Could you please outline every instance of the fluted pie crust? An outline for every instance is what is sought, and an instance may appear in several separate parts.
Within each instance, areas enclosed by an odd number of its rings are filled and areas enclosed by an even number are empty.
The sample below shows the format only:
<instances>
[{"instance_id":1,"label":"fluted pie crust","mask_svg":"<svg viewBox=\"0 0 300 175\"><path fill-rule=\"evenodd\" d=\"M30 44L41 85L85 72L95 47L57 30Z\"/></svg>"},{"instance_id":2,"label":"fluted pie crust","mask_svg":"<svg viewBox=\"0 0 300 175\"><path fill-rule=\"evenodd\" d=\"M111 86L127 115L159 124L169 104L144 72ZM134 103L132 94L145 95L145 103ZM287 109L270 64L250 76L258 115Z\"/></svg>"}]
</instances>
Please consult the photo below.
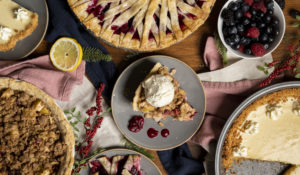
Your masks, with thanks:
<instances>
[{"instance_id":1,"label":"fluted pie crust","mask_svg":"<svg viewBox=\"0 0 300 175\"><path fill-rule=\"evenodd\" d=\"M242 135L239 133L244 131L243 124L244 123L251 112L256 110L259 107L266 104L278 104L279 102L283 102L287 101L288 98L294 98L298 100L300 100L300 89L284 89L264 96L254 102L243 110L241 114L235 119L231 127L227 133L222 150L222 160L225 170L230 170L233 165L234 162L238 162L247 158L239 157L234 157L233 152L234 154L234 148L239 147L241 144L243 140ZM289 164L289 162L280 161L280 162ZM284 155L284 151L290 151L287 149L282 151ZM282 143L283 146L286 143ZM260 160L258 157L256 160Z\"/></svg>"},{"instance_id":2,"label":"fluted pie crust","mask_svg":"<svg viewBox=\"0 0 300 175\"><path fill-rule=\"evenodd\" d=\"M8 78L0 78L0 90L9 89L7 88L17 91L22 91L29 95L30 95L42 101L45 106L50 112L54 119L57 126L60 131L62 138L62 142L67 146L64 158L59 166L59 168L56 173L58 175L69 175L71 174L71 170L74 162L73 151L75 145L75 141L73 132L72 128L67 120L64 115L63 111L57 106L55 102L51 97L41 90L33 85L24 81L19 81L14 79Z\"/></svg>"},{"instance_id":3,"label":"fluted pie crust","mask_svg":"<svg viewBox=\"0 0 300 175\"><path fill-rule=\"evenodd\" d=\"M210 13L215 0L128 0L124 1L118 0L68 0L68 2L73 11L79 19L87 28L93 32L95 36L103 39L114 46L141 51L152 51L168 47L182 40L195 31L205 22Z\"/></svg>"}]
</instances>

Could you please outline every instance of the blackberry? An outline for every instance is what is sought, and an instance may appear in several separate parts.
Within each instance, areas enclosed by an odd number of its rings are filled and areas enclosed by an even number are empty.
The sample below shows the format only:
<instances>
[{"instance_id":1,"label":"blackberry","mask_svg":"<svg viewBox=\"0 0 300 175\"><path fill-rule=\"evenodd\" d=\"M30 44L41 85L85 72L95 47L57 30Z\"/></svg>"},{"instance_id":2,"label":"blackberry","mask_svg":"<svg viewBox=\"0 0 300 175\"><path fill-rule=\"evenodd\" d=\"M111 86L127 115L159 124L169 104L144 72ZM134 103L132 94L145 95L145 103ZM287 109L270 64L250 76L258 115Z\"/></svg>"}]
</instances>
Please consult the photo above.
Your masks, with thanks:
<instances>
[{"instance_id":1,"label":"blackberry","mask_svg":"<svg viewBox=\"0 0 300 175\"><path fill-rule=\"evenodd\" d=\"M230 36L232 37L230 37L232 41L236 44L238 44L240 41L240 36L237 34L233 35Z\"/></svg>"},{"instance_id":2,"label":"blackberry","mask_svg":"<svg viewBox=\"0 0 300 175\"><path fill-rule=\"evenodd\" d=\"M225 37L225 41L229 46L233 46L235 43L234 44L233 40L230 39L232 38L227 37L226 39Z\"/></svg>"},{"instance_id":3,"label":"blackberry","mask_svg":"<svg viewBox=\"0 0 300 175\"><path fill-rule=\"evenodd\" d=\"M234 23L234 15L233 11L226 9L223 10L221 15L225 23L228 24Z\"/></svg>"},{"instance_id":4,"label":"blackberry","mask_svg":"<svg viewBox=\"0 0 300 175\"><path fill-rule=\"evenodd\" d=\"M272 18L270 15L265 15L263 19L266 23L267 23L271 22Z\"/></svg>"},{"instance_id":5,"label":"blackberry","mask_svg":"<svg viewBox=\"0 0 300 175\"><path fill-rule=\"evenodd\" d=\"M248 4L244 2L241 6L243 12L247 12L250 8L249 4Z\"/></svg>"},{"instance_id":6,"label":"blackberry","mask_svg":"<svg viewBox=\"0 0 300 175\"><path fill-rule=\"evenodd\" d=\"M271 43L275 42L274 41L274 37L273 36L269 36L268 42Z\"/></svg>"},{"instance_id":7,"label":"blackberry","mask_svg":"<svg viewBox=\"0 0 300 175\"><path fill-rule=\"evenodd\" d=\"M265 23L261 22L259 22L257 26L259 28L263 28L267 25Z\"/></svg>"},{"instance_id":8,"label":"blackberry","mask_svg":"<svg viewBox=\"0 0 300 175\"><path fill-rule=\"evenodd\" d=\"M239 49L241 45L240 44L236 44L231 47L235 50L238 50Z\"/></svg>"}]
</instances>

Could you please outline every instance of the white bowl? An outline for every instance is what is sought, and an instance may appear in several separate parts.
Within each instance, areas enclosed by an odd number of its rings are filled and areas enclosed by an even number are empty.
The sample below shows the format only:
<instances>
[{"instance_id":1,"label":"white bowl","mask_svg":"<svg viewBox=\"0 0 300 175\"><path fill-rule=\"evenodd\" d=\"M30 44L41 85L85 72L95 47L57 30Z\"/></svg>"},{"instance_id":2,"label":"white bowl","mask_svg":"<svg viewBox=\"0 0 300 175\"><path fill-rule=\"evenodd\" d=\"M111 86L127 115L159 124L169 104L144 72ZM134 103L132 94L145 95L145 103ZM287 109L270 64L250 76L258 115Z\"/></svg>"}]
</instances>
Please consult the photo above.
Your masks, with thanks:
<instances>
[{"instance_id":1,"label":"white bowl","mask_svg":"<svg viewBox=\"0 0 300 175\"><path fill-rule=\"evenodd\" d=\"M282 10L276 2L275 0L274 2L274 16L276 16L279 21L279 35L275 37L273 43L270 43L270 45L268 49L267 48L265 56L266 55L274 51L278 46L281 42L285 32L285 25L286 27L284 15ZM232 49L225 41L224 36L222 31L223 23L223 19L221 16L222 11L228 6L230 2L234 1L234 2L238 0L228 0L224 5L221 10L218 17L218 30L219 36L223 44L227 49L228 50L236 55L236 56L241 57L247 59L251 59L262 58L252 55L248 55L241 52L237 50Z\"/></svg>"}]
</instances>

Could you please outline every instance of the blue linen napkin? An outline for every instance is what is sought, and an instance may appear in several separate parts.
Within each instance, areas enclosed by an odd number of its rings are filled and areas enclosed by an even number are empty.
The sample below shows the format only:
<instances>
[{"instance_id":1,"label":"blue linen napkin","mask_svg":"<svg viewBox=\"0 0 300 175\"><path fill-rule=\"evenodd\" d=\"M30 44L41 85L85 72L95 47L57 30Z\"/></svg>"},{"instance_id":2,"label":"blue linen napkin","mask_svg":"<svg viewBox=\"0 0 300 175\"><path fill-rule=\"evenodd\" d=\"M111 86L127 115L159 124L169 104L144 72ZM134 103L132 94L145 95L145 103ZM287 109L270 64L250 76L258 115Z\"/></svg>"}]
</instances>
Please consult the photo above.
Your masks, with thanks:
<instances>
[{"instance_id":1,"label":"blue linen napkin","mask_svg":"<svg viewBox=\"0 0 300 175\"><path fill-rule=\"evenodd\" d=\"M49 25L46 37L45 39L50 42L55 42L58 38L63 37L70 37L74 38L84 47L92 47L100 49L103 53L108 54L107 50L102 46L94 36L88 32L73 13L66 0L47 0L48 7L49 11ZM100 61L98 62L86 62L86 73L89 78L97 89L98 89L101 82L106 84L106 88L104 89L103 96L107 98L110 98L113 87L117 74L115 66L112 61L106 62L108 61Z\"/></svg>"},{"instance_id":2,"label":"blue linen napkin","mask_svg":"<svg viewBox=\"0 0 300 175\"><path fill-rule=\"evenodd\" d=\"M157 152L161 161L162 164L169 175L200 175L205 172L204 167L202 162L193 159L189 149L186 143L174 149L173 149L165 151L159 151Z\"/></svg>"}]
</instances>

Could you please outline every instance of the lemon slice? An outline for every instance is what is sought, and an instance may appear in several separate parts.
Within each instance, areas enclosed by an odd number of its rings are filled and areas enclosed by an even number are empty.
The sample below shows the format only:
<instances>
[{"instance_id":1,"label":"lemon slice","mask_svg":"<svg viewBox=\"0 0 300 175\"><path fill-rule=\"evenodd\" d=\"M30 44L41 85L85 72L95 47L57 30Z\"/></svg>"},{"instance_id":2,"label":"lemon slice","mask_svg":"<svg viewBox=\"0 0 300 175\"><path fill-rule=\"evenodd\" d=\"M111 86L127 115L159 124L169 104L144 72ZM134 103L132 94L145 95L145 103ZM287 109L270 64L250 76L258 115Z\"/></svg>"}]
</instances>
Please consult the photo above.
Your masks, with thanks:
<instances>
[{"instance_id":1,"label":"lemon slice","mask_svg":"<svg viewBox=\"0 0 300 175\"><path fill-rule=\"evenodd\" d=\"M51 48L50 53L50 58L52 62L52 63L57 69L68 72L75 70L80 64L82 59L83 52L81 46L75 39L67 37L62 37L55 42Z\"/></svg>"}]
</instances>

